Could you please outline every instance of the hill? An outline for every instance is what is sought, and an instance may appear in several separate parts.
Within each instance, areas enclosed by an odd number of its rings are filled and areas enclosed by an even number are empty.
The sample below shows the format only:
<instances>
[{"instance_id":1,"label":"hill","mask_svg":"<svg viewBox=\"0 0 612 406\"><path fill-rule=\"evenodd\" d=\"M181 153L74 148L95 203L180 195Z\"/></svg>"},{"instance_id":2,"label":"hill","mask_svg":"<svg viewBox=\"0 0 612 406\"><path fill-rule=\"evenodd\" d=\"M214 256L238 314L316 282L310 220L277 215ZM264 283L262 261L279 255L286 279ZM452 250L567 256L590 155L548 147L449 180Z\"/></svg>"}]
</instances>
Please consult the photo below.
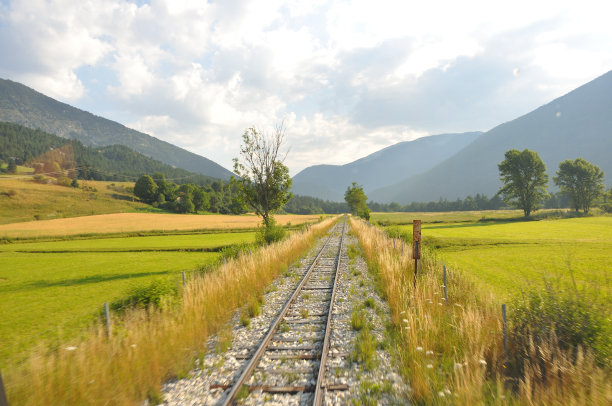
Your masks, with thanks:
<instances>
[{"instance_id":1,"label":"hill","mask_svg":"<svg viewBox=\"0 0 612 406\"><path fill-rule=\"evenodd\" d=\"M477 139L483 133L477 132L435 135L421 138L416 140L397 143L353 162L343 165L317 165L306 168L294 177L292 190L296 194L311 196L336 201L343 201L346 188L353 182L357 182L363 186L366 194L375 189L401 181L410 175L422 173L451 156Z\"/></svg>"},{"instance_id":2,"label":"hill","mask_svg":"<svg viewBox=\"0 0 612 406\"><path fill-rule=\"evenodd\" d=\"M489 195L495 194L501 186L497 165L504 159L504 153L511 148L536 150L546 164L551 181L560 161L581 157L599 166L607 174L606 185L612 185L612 160L610 156L612 149L612 70L590 82L559 98L521 117L493 128L464 149L422 174L411 176L396 184L375 190L368 195L373 201L407 203L413 201L429 201L441 198L453 199L481 193Z\"/></svg>"},{"instance_id":3,"label":"hill","mask_svg":"<svg viewBox=\"0 0 612 406\"><path fill-rule=\"evenodd\" d=\"M171 165L208 176L227 180L233 174L221 166L210 160L143 133L128 128L120 124L73 107L55 100L19 83L8 80L0 79L0 120L23 125L33 129L37 129L66 138L76 139L89 146L123 145L143 154Z\"/></svg>"},{"instance_id":4,"label":"hill","mask_svg":"<svg viewBox=\"0 0 612 406\"><path fill-rule=\"evenodd\" d=\"M36 163L57 162L61 169L68 170L76 169L80 179L111 180L134 180L143 174L162 173L169 179L173 179L177 183L188 183L207 184L211 183L216 179L170 166L159 161L134 151L124 145L114 145L102 147L88 147L76 140L69 140L39 130L35 130L16 124L0 122L0 160L7 161L11 158L16 158L19 163L28 164L33 167Z\"/></svg>"}]
</instances>

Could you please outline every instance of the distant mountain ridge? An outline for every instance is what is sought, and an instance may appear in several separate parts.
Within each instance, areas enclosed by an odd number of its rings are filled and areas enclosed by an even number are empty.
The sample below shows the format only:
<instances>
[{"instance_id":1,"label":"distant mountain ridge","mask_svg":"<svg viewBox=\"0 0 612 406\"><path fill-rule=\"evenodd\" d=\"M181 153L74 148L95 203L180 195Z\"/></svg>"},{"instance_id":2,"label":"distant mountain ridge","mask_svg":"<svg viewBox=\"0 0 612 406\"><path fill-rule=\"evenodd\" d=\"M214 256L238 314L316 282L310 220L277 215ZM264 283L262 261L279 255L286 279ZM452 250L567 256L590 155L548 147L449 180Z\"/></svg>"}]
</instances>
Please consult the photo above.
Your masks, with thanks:
<instances>
[{"instance_id":1,"label":"distant mountain ridge","mask_svg":"<svg viewBox=\"0 0 612 406\"><path fill-rule=\"evenodd\" d=\"M226 180L233 174L218 164L208 159L143 133L128 128L120 124L76 108L48 97L22 84L8 80L0 79L0 121L15 123L34 129L38 129L65 138L77 139L86 145L95 146L123 145L143 154L173 166L215 178Z\"/></svg>"},{"instance_id":2,"label":"distant mountain ridge","mask_svg":"<svg viewBox=\"0 0 612 406\"><path fill-rule=\"evenodd\" d=\"M411 175L424 172L446 159L476 140L483 133L479 132L466 132L468 133L434 135L395 144L352 162L344 165L317 165L306 168L294 176L292 189L295 194L310 196L335 201L343 201L345 191L352 182L356 182L364 187L366 194L375 189L398 182Z\"/></svg>"},{"instance_id":3,"label":"distant mountain ridge","mask_svg":"<svg viewBox=\"0 0 612 406\"><path fill-rule=\"evenodd\" d=\"M465 148L422 174L411 176L395 184L372 191L368 198L378 202L395 202L403 204L415 201L432 201L440 198L453 199L481 193L488 195L494 195L501 186L497 165L504 159L504 153L510 149L528 149L536 151L546 164L552 188L552 179L561 161L581 157L597 165L605 172L607 186L612 185L612 70L588 83L519 118L500 125L487 132Z\"/></svg>"}]
</instances>

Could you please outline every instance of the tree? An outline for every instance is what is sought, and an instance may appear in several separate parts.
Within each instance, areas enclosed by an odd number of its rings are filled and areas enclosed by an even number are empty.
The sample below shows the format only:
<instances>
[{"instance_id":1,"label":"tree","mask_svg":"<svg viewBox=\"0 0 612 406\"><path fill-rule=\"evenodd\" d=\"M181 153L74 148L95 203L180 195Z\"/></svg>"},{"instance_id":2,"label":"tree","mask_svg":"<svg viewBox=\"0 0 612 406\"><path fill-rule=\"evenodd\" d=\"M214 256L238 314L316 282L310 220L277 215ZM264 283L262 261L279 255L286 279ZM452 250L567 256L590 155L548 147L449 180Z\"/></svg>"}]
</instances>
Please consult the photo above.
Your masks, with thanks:
<instances>
[{"instance_id":1,"label":"tree","mask_svg":"<svg viewBox=\"0 0 612 406\"><path fill-rule=\"evenodd\" d=\"M200 188L196 188L193 192L193 203L195 208L195 212L197 212L201 210L207 210L209 207L209 196L204 190Z\"/></svg>"},{"instance_id":2,"label":"tree","mask_svg":"<svg viewBox=\"0 0 612 406\"><path fill-rule=\"evenodd\" d=\"M13 157L13 159L9 159L7 168L7 172L11 174L16 174L17 172L17 166L16 161Z\"/></svg>"},{"instance_id":3,"label":"tree","mask_svg":"<svg viewBox=\"0 0 612 406\"><path fill-rule=\"evenodd\" d=\"M540 201L548 196L546 191L548 182L548 178L545 165L537 153L526 149L522 151L514 149L505 152L505 158L498 166L500 173L500 180L505 184L498 192L506 203L523 210L526 218L532 213L530 212L537 210Z\"/></svg>"},{"instance_id":4,"label":"tree","mask_svg":"<svg viewBox=\"0 0 612 406\"><path fill-rule=\"evenodd\" d=\"M134 187L134 193L138 198L147 203L153 203L156 199L156 194L158 187L154 180L148 175L142 175L137 181Z\"/></svg>"},{"instance_id":5,"label":"tree","mask_svg":"<svg viewBox=\"0 0 612 406\"><path fill-rule=\"evenodd\" d=\"M234 158L234 171L238 178L232 177L232 183L237 186L240 198L261 217L266 228L272 227L274 223L271 217L272 213L281 208L292 196L290 190L292 181L288 169L283 163L284 159L279 156L279 151L283 143L285 134L284 128L282 124L276 127L273 135L267 136L261 133L254 127L248 128L243 135L243 144L240 150L241 159Z\"/></svg>"},{"instance_id":6,"label":"tree","mask_svg":"<svg viewBox=\"0 0 612 406\"><path fill-rule=\"evenodd\" d=\"M350 209L352 214L363 218L369 221L370 213L366 203L367 197L364 192L362 187L355 182L353 182L351 186L348 187L345 193L345 199Z\"/></svg>"},{"instance_id":7,"label":"tree","mask_svg":"<svg viewBox=\"0 0 612 406\"><path fill-rule=\"evenodd\" d=\"M572 205L576 211L583 209L584 213L588 213L593 201L599 197L604 190L604 172L597 166L589 162L582 158L578 158L574 161L566 160L559 164L559 169L553 179L555 183L560 189L564 193L571 199Z\"/></svg>"}]
</instances>

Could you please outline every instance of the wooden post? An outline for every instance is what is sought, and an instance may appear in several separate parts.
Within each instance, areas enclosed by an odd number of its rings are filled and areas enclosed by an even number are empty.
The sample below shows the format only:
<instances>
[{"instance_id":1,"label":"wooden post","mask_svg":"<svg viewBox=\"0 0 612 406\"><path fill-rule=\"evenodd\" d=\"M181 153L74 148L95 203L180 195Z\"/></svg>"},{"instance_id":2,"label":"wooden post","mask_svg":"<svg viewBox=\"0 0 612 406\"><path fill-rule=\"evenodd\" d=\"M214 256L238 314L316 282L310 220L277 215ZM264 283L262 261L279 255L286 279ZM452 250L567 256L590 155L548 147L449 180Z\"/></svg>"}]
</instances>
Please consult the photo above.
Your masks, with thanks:
<instances>
[{"instance_id":1,"label":"wooden post","mask_svg":"<svg viewBox=\"0 0 612 406\"><path fill-rule=\"evenodd\" d=\"M443 280L444 286L444 292L445 304L449 303L448 302L447 297L447 274L446 267L444 264L443 268L444 272L444 282Z\"/></svg>"},{"instance_id":2,"label":"wooden post","mask_svg":"<svg viewBox=\"0 0 612 406\"><path fill-rule=\"evenodd\" d=\"M415 252L414 257L415 257L414 260L415 261L414 266L414 288L416 288L417 275L418 269L418 256ZM419 241L416 241L415 243L416 251L418 251L419 247Z\"/></svg>"},{"instance_id":3,"label":"wooden post","mask_svg":"<svg viewBox=\"0 0 612 406\"><path fill-rule=\"evenodd\" d=\"M506 304L502 304L502 308L503 326L504 344L505 358L505 362L509 361L508 360L508 351L507 334L507 330L506 309Z\"/></svg>"},{"instance_id":4,"label":"wooden post","mask_svg":"<svg viewBox=\"0 0 612 406\"><path fill-rule=\"evenodd\" d=\"M413 220L413 259L415 260L414 271L414 287L416 288L417 275L418 271L418 263L421 256L420 250L421 232L421 220Z\"/></svg>"},{"instance_id":5,"label":"wooden post","mask_svg":"<svg viewBox=\"0 0 612 406\"><path fill-rule=\"evenodd\" d=\"M1 372L0 374L0 406L8 406L8 402L3 382Z\"/></svg>"},{"instance_id":6,"label":"wooden post","mask_svg":"<svg viewBox=\"0 0 612 406\"><path fill-rule=\"evenodd\" d=\"M107 335L109 339L111 336L112 331L111 328L111 321L110 316L109 305L106 301L104 304L106 322L107 330Z\"/></svg>"},{"instance_id":7,"label":"wooden post","mask_svg":"<svg viewBox=\"0 0 612 406\"><path fill-rule=\"evenodd\" d=\"M182 281L184 287L186 284L186 280L185 271L182 271Z\"/></svg>"}]
</instances>

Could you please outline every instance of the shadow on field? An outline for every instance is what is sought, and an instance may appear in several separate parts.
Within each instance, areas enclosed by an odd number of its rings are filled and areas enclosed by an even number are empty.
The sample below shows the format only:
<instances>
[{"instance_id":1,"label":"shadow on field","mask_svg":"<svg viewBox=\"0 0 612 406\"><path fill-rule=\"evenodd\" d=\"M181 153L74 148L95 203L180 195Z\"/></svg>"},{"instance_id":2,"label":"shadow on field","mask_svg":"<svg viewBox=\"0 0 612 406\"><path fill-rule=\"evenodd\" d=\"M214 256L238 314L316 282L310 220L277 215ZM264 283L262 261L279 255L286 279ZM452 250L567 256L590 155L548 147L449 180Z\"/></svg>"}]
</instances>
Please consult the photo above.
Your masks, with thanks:
<instances>
[{"instance_id":1,"label":"shadow on field","mask_svg":"<svg viewBox=\"0 0 612 406\"><path fill-rule=\"evenodd\" d=\"M66 287L107 282L128 279L134 279L153 276L167 275L173 273L173 271L160 271L156 272L152 272L139 274L126 274L104 275L93 275L86 277L77 279L57 280L50 281L46 280L33 281L17 285L18 286L6 286L0 288L0 292L8 292L23 291L37 288Z\"/></svg>"}]
</instances>

